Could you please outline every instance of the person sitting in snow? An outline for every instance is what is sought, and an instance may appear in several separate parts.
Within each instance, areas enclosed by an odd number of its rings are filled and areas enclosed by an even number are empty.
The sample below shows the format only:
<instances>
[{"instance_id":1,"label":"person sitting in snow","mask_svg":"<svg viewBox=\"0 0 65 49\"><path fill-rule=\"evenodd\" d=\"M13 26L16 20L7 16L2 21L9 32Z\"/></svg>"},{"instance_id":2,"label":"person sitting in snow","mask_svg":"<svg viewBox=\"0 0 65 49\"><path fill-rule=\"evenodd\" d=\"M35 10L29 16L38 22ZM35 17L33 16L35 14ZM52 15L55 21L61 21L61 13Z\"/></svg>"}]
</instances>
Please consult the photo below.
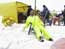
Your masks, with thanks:
<instances>
[{"instance_id":1,"label":"person sitting in snow","mask_svg":"<svg viewBox=\"0 0 65 49\"><path fill-rule=\"evenodd\" d=\"M35 34L38 40L40 40L41 42L45 41L43 39L43 37L48 40L50 41L54 41L53 40L50 35L47 31L43 25L44 25L43 22L42 22L37 14L35 15L34 16L34 11L33 10L30 12L30 16L27 18L26 23L24 29L25 31L25 27L26 28L30 26L31 23L32 25L32 26L35 32Z\"/></svg>"}]
</instances>

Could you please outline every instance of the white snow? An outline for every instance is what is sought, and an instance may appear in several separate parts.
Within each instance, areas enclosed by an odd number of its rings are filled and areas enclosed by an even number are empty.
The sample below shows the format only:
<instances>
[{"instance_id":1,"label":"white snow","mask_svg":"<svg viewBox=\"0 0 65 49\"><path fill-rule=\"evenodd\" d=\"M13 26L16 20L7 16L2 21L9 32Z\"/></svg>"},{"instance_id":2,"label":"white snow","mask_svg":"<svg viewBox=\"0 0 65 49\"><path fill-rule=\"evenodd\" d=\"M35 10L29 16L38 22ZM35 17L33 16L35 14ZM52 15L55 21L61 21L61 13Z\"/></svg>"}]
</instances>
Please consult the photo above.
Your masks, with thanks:
<instances>
[{"instance_id":1,"label":"white snow","mask_svg":"<svg viewBox=\"0 0 65 49\"><path fill-rule=\"evenodd\" d=\"M26 48L31 49L50 49L50 47L54 42L60 38L65 38L65 26L46 26L47 31L49 32L54 40L55 41L48 41L44 39L46 41L42 42L39 42L33 34L29 35L27 34L28 30L24 31L25 32L22 31L24 24L14 24L10 27L4 27L2 23L0 23L0 49L28 49ZM1 20L1 19L0 18L0 20Z\"/></svg>"}]
</instances>

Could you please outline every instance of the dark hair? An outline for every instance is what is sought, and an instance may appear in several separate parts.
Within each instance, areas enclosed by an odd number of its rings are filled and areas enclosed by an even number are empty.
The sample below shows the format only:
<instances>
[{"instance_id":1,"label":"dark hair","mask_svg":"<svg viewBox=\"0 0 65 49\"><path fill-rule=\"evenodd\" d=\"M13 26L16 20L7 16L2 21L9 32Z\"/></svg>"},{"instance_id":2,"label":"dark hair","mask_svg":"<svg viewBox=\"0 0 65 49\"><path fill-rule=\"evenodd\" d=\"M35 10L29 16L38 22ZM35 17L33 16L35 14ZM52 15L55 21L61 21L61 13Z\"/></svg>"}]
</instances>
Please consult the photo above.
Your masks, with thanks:
<instances>
[{"instance_id":1,"label":"dark hair","mask_svg":"<svg viewBox=\"0 0 65 49\"><path fill-rule=\"evenodd\" d=\"M44 4L43 7L46 7Z\"/></svg>"},{"instance_id":2,"label":"dark hair","mask_svg":"<svg viewBox=\"0 0 65 49\"><path fill-rule=\"evenodd\" d=\"M47 11L49 9L44 5L43 4L43 9L44 7Z\"/></svg>"}]
</instances>

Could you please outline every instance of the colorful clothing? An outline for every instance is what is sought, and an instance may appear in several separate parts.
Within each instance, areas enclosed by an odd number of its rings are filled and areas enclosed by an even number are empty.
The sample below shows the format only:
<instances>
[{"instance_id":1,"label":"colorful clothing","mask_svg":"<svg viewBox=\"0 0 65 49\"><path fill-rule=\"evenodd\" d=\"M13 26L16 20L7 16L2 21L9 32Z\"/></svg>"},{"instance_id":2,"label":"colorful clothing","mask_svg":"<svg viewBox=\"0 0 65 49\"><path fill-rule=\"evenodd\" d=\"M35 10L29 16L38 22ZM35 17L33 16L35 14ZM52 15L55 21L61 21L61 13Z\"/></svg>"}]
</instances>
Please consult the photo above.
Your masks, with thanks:
<instances>
[{"instance_id":1,"label":"colorful clothing","mask_svg":"<svg viewBox=\"0 0 65 49\"><path fill-rule=\"evenodd\" d=\"M45 25L43 23L38 16L29 16L26 21L26 23L25 28L29 26L31 22L32 24L32 26L35 32L37 39L40 40L40 36L44 35L43 36L44 38L48 40L51 38L51 37L43 25Z\"/></svg>"}]
</instances>

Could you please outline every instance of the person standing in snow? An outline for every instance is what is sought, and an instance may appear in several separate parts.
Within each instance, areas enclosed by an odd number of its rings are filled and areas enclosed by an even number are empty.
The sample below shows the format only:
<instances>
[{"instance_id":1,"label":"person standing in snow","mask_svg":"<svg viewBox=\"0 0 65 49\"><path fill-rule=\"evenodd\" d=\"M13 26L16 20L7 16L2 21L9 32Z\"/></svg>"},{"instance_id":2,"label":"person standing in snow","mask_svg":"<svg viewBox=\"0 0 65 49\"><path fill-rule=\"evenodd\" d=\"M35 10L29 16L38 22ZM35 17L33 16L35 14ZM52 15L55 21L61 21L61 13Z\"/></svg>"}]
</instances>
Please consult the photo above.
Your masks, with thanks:
<instances>
[{"instance_id":1,"label":"person standing in snow","mask_svg":"<svg viewBox=\"0 0 65 49\"><path fill-rule=\"evenodd\" d=\"M44 25L47 20L47 23L49 23L49 20L50 12L46 6L44 4L43 7L43 11L41 13L42 17L43 15L43 19Z\"/></svg>"}]
</instances>

